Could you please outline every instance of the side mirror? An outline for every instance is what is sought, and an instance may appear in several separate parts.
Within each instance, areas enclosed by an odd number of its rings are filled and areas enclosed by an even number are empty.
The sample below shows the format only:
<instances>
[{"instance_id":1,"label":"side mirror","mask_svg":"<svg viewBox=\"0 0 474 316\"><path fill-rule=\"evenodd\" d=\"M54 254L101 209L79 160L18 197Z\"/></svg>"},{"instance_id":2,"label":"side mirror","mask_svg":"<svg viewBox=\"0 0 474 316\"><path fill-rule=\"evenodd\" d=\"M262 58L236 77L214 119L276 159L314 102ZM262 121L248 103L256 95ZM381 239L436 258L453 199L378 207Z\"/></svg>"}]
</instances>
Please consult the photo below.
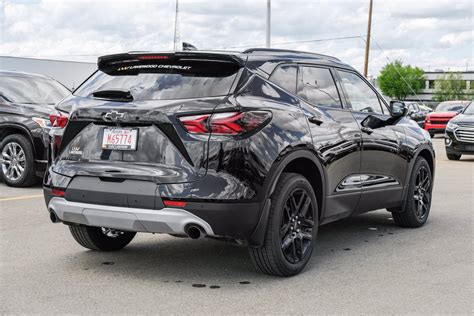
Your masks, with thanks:
<instances>
[{"instance_id":1,"label":"side mirror","mask_svg":"<svg viewBox=\"0 0 474 316\"><path fill-rule=\"evenodd\" d=\"M400 117L405 116L408 114L408 110L404 102L400 101L390 101L390 107L391 115L394 117Z\"/></svg>"}]
</instances>

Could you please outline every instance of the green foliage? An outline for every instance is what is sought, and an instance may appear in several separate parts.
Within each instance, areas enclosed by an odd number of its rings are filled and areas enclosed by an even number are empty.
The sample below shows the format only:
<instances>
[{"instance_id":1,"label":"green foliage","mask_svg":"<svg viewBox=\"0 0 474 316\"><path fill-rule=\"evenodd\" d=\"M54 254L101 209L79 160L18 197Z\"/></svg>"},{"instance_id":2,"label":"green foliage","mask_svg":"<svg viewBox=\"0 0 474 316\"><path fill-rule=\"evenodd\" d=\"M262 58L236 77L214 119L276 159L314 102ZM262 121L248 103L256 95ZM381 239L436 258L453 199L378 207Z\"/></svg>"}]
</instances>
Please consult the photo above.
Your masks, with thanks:
<instances>
[{"instance_id":1,"label":"green foliage","mask_svg":"<svg viewBox=\"0 0 474 316\"><path fill-rule=\"evenodd\" d=\"M450 73L439 76L435 82L435 86L434 99L439 102L457 100L463 100L467 98L466 92L466 81L462 80L462 75L459 73Z\"/></svg>"},{"instance_id":2,"label":"green foliage","mask_svg":"<svg viewBox=\"0 0 474 316\"><path fill-rule=\"evenodd\" d=\"M401 61L397 60L384 66L378 78L378 84L383 93L388 96L400 100L404 100L407 96L416 94L424 88L425 82L424 72L421 68L409 66L411 65L404 66Z\"/></svg>"}]
</instances>

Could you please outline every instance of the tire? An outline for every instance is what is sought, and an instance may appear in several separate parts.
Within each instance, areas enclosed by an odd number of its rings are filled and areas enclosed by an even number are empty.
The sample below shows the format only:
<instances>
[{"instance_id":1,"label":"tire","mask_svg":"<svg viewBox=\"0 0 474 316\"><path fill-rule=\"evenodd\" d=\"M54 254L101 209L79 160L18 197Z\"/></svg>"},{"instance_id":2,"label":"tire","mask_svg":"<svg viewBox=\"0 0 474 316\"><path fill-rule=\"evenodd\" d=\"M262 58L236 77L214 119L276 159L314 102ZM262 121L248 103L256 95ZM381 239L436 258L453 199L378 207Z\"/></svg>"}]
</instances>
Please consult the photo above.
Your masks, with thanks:
<instances>
[{"instance_id":1,"label":"tire","mask_svg":"<svg viewBox=\"0 0 474 316\"><path fill-rule=\"evenodd\" d=\"M429 133L430 137L433 138L434 138L435 134L433 133Z\"/></svg>"},{"instance_id":2,"label":"tire","mask_svg":"<svg viewBox=\"0 0 474 316\"><path fill-rule=\"evenodd\" d=\"M271 203L265 236L264 245L258 248L249 248L250 256L256 268L266 274L285 277L295 275L302 271L310 259L315 245L318 228L318 207L317 200L311 185L306 178L298 174L290 173L283 173L278 182L274 192L271 197ZM291 197L294 197L295 203L291 205ZM305 203L309 203L304 209Z\"/></svg>"},{"instance_id":3,"label":"tire","mask_svg":"<svg viewBox=\"0 0 474 316\"><path fill-rule=\"evenodd\" d=\"M70 225L69 228L72 235L76 241L82 246L89 249L99 251L114 251L122 249L130 243L137 233L134 232L123 232L114 230L110 230L107 235L107 229L99 227L95 227L82 225Z\"/></svg>"},{"instance_id":4,"label":"tire","mask_svg":"<svg viewBox=\"0 0 474 316\"><path fill-rule=\"evenodd\" d=\"M392 211L392 217L395 223L402 227L415 228L423 226L426 222L428 218L430 210L432 197L432 176L430 166L424 158L418 157L416 161L410 178L409 189L405 205L400 211Z\"/></svg>"},{"instance_id":5,"label":"tire","mask_svg":"<svg viewBox=\"0 0 474 316\"><path fill-rule=\"evenodd\" d=\"M447 158L450 160L460 160L461 156L460 154L447 154Z\"/></svg>"},{"instance_id":6,"label":"tire","mask_svg":"<svg viewBox=\"0 0 474 316\"><path fill-rule=\"evenodd\" d=\"M28 138L20 134L15 134L5 137L0 144L0 153L2 160L0 168L0 176L8 186L17 187L26 187L36 183L40 179L34 174L36 173L33 148ZM10 168L14 162L14 167Z\"/></svg>"}]
</instances>

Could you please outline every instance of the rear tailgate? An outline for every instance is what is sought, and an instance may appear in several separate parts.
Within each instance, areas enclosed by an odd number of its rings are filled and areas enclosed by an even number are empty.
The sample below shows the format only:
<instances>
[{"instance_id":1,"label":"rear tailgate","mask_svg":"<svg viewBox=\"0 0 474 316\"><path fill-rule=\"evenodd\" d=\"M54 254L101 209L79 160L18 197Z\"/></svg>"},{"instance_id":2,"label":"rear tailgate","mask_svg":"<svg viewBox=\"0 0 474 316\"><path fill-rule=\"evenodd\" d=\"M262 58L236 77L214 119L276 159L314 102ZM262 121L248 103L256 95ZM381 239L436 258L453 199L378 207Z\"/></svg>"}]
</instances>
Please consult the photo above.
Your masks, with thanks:
<instances>
[{"instance_id":1,"label":"rear tailgate","mask_svg":"<svg viewBox=\"0 0 474 316\"><path fill-rule=\"evenodd\" d=\"M201 113L212 113L218 105L231 102L229 96L236 81L241 65L235 57L227 55L181 53L171 54L123 54L100 57L99 62L99 71L79 87L74 96L58 105L59 109L70 113L69 122L64 132L59 152L53 166L54 171L69 177L82 176L110 177L120 179L148 180L163 184L192 182L206 174L207 164L209 134L197 135L188 134L178 121L177 116ZM95 91L113 91L119 89L129 91L133 97L127 101L93 97ZM111 146L109 141L115 135L125 135L131 146Z\"/></svg>"}]
</instances>

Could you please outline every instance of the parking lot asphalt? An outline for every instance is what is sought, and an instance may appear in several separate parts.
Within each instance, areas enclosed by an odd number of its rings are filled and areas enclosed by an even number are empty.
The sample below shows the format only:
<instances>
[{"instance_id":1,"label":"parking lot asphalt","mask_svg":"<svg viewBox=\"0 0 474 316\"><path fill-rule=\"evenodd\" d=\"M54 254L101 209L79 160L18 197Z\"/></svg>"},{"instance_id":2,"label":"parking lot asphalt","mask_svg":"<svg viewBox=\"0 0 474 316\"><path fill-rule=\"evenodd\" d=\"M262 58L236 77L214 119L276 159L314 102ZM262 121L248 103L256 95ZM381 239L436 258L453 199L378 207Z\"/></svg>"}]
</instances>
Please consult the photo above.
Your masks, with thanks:
<instances>
[{"instance_id":1,"label":"parking lot asphalt","mask_svg":"<svg viewBox=\"0 0 474 316\"><path fill-rule=\"evenodd\" d=\"M0 270L1 292L0 313L91 313L222 314L226 313L253 314L262 313L271 314L374 313L472 314L474 297L473 288L473 268L474 156L464 156L461 161L448 161L445 155L442 138L435 138L437 157L436 180L430 217L426 225L419 229L405 229L395 226L388 211L380 210L320 227L316 250L304 273L291 278L270 277L259 273L253 268L245 247L212 240L193 240L162 235L139 234L129 246L120 252L102 253L82 249L72 238L67 227L61 224L51 224L42 197L40 187L24 189L9 188L0 182Z\"/></svg>"}]
</instances>

